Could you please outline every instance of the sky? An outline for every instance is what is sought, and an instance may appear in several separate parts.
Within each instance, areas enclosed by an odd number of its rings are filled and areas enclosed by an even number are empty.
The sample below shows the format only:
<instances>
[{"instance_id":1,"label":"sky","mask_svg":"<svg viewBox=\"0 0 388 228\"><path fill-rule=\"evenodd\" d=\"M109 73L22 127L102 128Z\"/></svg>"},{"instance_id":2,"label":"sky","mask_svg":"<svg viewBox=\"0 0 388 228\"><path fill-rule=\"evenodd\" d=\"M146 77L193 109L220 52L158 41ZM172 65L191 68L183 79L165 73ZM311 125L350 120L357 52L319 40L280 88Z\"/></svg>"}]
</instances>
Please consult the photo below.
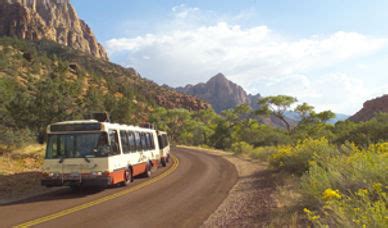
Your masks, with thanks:
<instances>
[{"instance_id":1,"label":"sky","mask_svg":"<svg viewBox=\"0 0 388 228\"><path fill-rule=\"evenodd\" d=\"M130 0L71 0L80 17L88 23L99 40L107 50L110 60L125 67L134 67L142 76L161 84L166 84L174 87L203 82L220 72L230 80L242 86L248 93L266 96L282 94L297 97L299 102L306 102L316 107L317 111L331 110L337 113L353 114L359 110L365 101L388 93L388 1L364 0L282 0L211 1L201 0L182 1Z\"/></svg>"}]
</instances>

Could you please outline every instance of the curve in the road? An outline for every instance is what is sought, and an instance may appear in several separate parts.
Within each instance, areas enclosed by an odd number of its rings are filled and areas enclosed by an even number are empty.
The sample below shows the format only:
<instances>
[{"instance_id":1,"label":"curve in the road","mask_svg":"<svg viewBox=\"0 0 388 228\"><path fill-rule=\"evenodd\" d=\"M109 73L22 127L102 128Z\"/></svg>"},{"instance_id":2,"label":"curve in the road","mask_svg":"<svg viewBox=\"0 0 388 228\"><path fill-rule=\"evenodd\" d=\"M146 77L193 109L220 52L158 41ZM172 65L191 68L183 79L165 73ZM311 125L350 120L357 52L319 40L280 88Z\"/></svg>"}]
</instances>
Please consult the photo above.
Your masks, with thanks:
<instances>
[{"instance_id":1,"label":"curve in the road","mask_svg":"<svg viewBox=\"0 0 388 228\"><path fill-rule=\"evenodd\" d=\"M228 194L230 190L237 180L237 172L233 164L221 157L189 149L177 148L171 152L177 158L176 163L171 164L165 169L156 169L155 176L150 179L144 178L137 178L133 184L126 188L109 188L102 191L91 191L72 192L66 188L49 194L0 207L0 227L10 227L20 223L19 227L33 226L40 227L54 227L58 228L65 227L189 227L198 227L213 213Z\"/></svg>"}]
</instances>

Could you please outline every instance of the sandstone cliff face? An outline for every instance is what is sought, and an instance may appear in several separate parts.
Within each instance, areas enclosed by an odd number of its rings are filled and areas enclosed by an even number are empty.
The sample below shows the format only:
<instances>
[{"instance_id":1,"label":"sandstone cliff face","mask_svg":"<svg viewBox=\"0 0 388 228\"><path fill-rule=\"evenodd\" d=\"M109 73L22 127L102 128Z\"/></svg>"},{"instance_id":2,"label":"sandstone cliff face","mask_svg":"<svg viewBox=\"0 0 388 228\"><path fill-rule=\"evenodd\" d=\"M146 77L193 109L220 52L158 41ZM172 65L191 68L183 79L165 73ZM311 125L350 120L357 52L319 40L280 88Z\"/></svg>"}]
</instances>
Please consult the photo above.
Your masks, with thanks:
<instances>
[{"instance_id":1,"label":"sandstone cliff face","mask_svg":"<svg viewBox=\"0 0 388 228\"><path fill-rule=\"evenodd\" d=\"M354 115L349 118L349 120L358 122L362 121L366 121L374 117L377 113L381 112L385 112L388 113L388 94L371 100L366 101L363 105L363 108Z\"/></svg>"},{"instance_id":2,"label":"sandstone cliff face","mask_svg":"<svg viewBox=\"0 0 388 228\"><path fill-rule=\"evenodd\" d=\"M0 0L0 36L14 36L22 39L31 40L50 40L58 43L90 54L96 57L104 60L108 59L106 52L102 46L97 41L89 26L84 21L80 20L76 12L68 0Z\"/></svg>"},{"instance_id":3,"label":"sandstone cliff face","mask_svg":"<svg viewBox=\"0 0 388 228\"><path fill-rule=\"evenodd\" d=\"M228 80L223 74L219 73L213 77L205 83L200 83L196 85L188 85L184 87L180 87L176 88L177 91L194 96L198 97L210 103L215 111L219 113L224 110L232 108L245 103L250 105L251 107L256 108L255 104L260 97L259 94L254 96L248 95L244 89L240 86Z\"/></svg>"}]
</instances>

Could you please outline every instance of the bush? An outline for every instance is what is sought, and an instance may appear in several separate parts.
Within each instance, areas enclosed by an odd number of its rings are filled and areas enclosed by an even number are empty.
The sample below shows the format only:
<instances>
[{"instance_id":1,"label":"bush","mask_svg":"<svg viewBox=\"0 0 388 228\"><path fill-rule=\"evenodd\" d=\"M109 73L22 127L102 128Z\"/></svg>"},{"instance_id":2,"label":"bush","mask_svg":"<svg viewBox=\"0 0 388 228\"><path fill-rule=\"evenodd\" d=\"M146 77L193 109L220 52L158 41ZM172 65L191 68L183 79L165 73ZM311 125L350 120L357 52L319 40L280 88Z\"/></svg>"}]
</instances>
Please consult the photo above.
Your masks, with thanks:
<instances>
[{"instance_id":1,"label":"bush","mask_svg":"<svg viewBox=\"0 0 388 228\"><path fill-rule=\"evenodd\" d=\"M300 190L303 197L302 202L306 208L305 212L309 220L314 224L320 226L336 226L355 227L359 226L378 227L387 227L388 223L386 217L387 213L387 209L388 173L385 171L388 166L388 143L371 145L366 149L359 148L353 144L347 144L338 149L341 153L334 156L324 157L316 156L314 161L309 164L309 170L301 177Z\"/></svg>"},{"instance_id":2,"label":"bush","mask_svg":"<svg viewBox=\"0 0 388 228\"><path fill-rule=\"evenodd\" d=\"M243 141L241 142L237 142L232 144L231 150L236 154L241 154L246 153L244 154L250 153L254 150L253 146Z\"/></svg>"},{"instance_id":3,"label":"bush","mask_svg":"<svg viewBox=\"0 0 388 228\"><path fill-rule=\"evenodd\" d=\"M243 142L238 142L233 144L231 150L236 154L241 154L246 155L253 159L261 159L267 161L270 156L274 153L276 152L276 147L271 146L263 147L257 147L255 148L251 145L247 143L242 141Z\"/></svg>"},{"instance_id":4,"label":"bush","mask_svg":"<svg viewBox=\"0 0 388 228\"><path fill-rule=\"evenodd\" d=\"M14 129L5 127L0 125L0 155L2 154L11 152L14 148L23 146L27 144L31 143L34 141L34 137L32 133L29 129Z\"/></svg>"},{"instance_id":5,"label":"bush","mask_svg":"<svg viewBox=\"0 0 388 228\"><path fill-rule=\"evenodd\" d=\"M304 173L308 169L310 160L311 162L315 156L324 156L326 157L337 153L336 149L333 145L329 144L328 140L324 138L318 139L306 139L298 143L294 146L288 145L278 147L276 152L271 156L270 161L271 166L280 169L293 173L300 175Z\"/></svg>"}]
</instances>

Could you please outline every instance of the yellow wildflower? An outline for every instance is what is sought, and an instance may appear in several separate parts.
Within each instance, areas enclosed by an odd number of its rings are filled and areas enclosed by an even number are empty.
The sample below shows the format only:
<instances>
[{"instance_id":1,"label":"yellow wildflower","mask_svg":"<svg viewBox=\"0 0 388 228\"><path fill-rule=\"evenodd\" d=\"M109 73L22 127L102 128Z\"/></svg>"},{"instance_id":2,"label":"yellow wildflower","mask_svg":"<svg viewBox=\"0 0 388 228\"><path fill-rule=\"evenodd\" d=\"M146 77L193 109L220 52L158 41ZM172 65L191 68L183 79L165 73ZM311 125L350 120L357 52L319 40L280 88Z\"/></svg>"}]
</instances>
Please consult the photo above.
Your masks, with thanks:
<instances>
[{"instance_id":1,"label":"yellow wildflower","mask_svg":"<svg viewBox=\"0 0 388 228\"><path fill-rule=\"evenodd\" d=\"M310 210L306 208L303 209L303 210L305 213L309 221L313 221L312 222L319 219L320 217L319 215L315 215L315 213Z\"/></svg>"},{"instance_id":2,"label":"yellow wildflower","mask_svg":"<svg viewBox=\"0 0 388 228\"><path fill-rule=\"evenodd\" d=\"M373 187L376 192L381 192L382 190L382 184L380 183L375 183L374 182Z\"/></svg>"},{"instance_id":3,"label":"yellow wildflower","mask_svg":"<svg viewBox=\"0 0 388 228\"><path fill-rule=\"evenodd\" d=\"M366 189L360 189L356 192L356 196L357 195L361 197L364 197L368 195L368 190Z\"/></svg>"},{"instance_id":4,"label":"yellow wildflower","mask_svg":"<svg viewBox=\"0 0 388 228\"><path fill-rule=\"evenodd\" d=\"M326 189L322 194L322 198L325 200L337 199L341 199L342 196L341 195L339 191L338 190L334 190L330 188Z\"/></svg>"}]
</instances>

